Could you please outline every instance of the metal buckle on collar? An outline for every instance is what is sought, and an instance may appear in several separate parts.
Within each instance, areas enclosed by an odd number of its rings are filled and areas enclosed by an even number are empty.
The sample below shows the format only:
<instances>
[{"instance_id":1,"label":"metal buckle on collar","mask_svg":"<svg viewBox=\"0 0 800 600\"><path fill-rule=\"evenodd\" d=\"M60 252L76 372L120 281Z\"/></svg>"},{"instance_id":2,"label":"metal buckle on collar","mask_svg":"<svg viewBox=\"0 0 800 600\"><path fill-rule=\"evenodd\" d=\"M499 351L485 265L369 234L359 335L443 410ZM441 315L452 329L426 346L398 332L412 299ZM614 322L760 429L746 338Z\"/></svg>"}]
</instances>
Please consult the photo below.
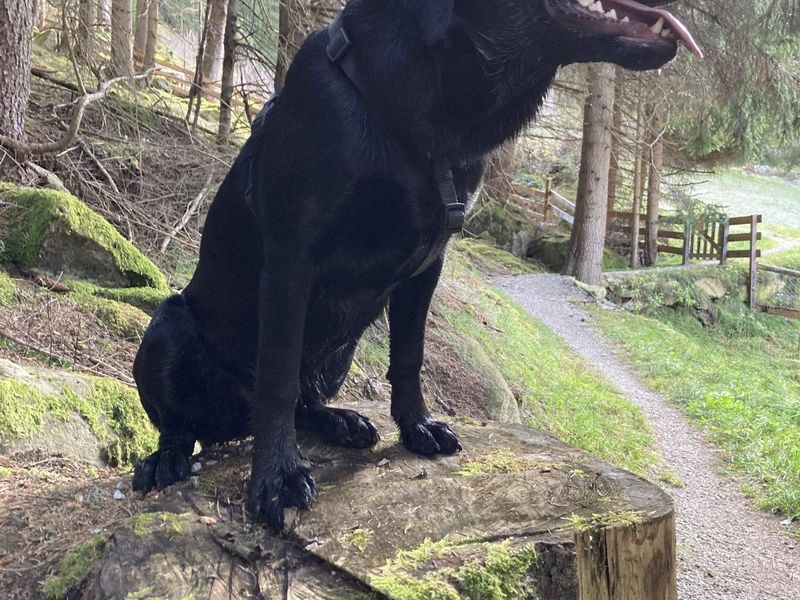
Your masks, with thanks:
<instances>
[{"instance_id":1,"label":"metal buckle on collar","mask_svg":"<svg viewBox=\"0 0 800 600\"><path fill-rule=\"evenodd\" d=\"M449 234L453 234L462 232L465 220L465 214L466 208L463 203L454 203L446 205L446 229Z\"/></svg>"},{"instance_id":2,"label":"metal buckle on collar","mask_svg":"<svg viewBox=\"0 0 800 600\"><path fill-rule=\"evenodd\" d=\"M340 12L329 26L329 42L326 48L326 52L329 59L332 63L337 63L342 59L352 46L352 42L344 29L342 25L342 13Z\"/></svg>"}]
</instances>

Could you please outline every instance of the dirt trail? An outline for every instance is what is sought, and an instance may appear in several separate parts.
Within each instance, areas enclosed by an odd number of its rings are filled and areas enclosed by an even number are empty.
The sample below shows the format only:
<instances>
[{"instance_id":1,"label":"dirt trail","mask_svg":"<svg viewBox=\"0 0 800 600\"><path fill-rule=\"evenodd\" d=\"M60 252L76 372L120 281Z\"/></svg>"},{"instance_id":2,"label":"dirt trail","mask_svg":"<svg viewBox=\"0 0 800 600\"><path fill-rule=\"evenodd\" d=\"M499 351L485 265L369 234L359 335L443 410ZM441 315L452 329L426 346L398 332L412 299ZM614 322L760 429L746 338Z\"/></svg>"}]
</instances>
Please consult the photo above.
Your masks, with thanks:
<instances>
[{"instance_id":1,"label":"dirt trail","mask_svg":"<svg viewBox=\"0 0 800 600\"><path fill-rule=\"evenodd\" d=\"M645 412L655 436L667 468L685 482L685 487L669 489L676 506L679 574L678 583L680 600L795 600L800 597L800 542L787 535L779 519L753 509L734 481L720 474L724 466L717 451L695 427L661 395L646 387L606 340L590 324L591 316L581 305L591 298L573 285L571 279L554 274L496 278L493 282L507 291L523 306L567 342L569 346Z\"/></svg>"}]
</instances>

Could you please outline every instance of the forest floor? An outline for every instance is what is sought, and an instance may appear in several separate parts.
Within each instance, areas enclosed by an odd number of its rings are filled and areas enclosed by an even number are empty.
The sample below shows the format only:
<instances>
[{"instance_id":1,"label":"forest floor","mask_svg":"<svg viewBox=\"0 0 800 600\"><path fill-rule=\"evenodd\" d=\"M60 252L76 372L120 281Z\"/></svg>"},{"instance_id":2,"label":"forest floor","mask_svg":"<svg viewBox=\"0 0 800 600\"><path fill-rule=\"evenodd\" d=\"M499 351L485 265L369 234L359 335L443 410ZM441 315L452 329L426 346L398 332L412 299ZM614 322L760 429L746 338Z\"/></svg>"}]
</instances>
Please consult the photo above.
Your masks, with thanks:
<instances>
[{"instance_id":1,"label":"forest floor","mask_svg":"<svg viewBox=\"0 0 800 600\"><path fill-rule=\"evenodd\" d=\"M705 433L691 424L683 413L659 393L648 388L612 345L592 325L592 314L583 306L595 301L574 286L571 279L555 275L528 275L498 278L494 282L506 290L532 314L565 340L567 344L645 413L667 467L674 476L674 485L670 490L676 506L679 568L678 580L679 596L682 600L730 600L795 599L800 593L800 543L790 535L780 518L758 511L743 493L735 480L722 474L726 466L718 450L708 440Z\"/></svg>"}]
</instances>

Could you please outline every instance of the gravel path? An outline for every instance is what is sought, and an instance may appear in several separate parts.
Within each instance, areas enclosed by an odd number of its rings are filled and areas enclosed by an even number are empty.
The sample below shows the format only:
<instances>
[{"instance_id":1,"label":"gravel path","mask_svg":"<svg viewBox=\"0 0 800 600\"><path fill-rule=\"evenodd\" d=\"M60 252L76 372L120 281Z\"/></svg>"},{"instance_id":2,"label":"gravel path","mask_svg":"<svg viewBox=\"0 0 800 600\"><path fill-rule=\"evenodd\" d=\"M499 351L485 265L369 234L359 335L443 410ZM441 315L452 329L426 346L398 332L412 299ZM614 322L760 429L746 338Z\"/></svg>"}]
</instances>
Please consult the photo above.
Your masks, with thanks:
<instances>
[{"instance_id":1,"label":"gravel path","mask_svg":"<svg viewBox=\"0 0 800 600\"><path fill-rule=\"evenodd\" d=\"M644 411L651 425L668 469L685 481L685 487L669 489L676 506L679 575L678 584L680 600L800 600L800 542L787 535L778 519L753 509L734 482L719 473L723 467L715 449L705 438L704 434L693 427L681 412L668 403L661 395L646 387L617 354L611 344L589 325L590 316L581 305L591 299L567 278L554 274L496 278L493 283L505 289L530 312L566 341L569 346Z\"/></svg>"}]
</instances>

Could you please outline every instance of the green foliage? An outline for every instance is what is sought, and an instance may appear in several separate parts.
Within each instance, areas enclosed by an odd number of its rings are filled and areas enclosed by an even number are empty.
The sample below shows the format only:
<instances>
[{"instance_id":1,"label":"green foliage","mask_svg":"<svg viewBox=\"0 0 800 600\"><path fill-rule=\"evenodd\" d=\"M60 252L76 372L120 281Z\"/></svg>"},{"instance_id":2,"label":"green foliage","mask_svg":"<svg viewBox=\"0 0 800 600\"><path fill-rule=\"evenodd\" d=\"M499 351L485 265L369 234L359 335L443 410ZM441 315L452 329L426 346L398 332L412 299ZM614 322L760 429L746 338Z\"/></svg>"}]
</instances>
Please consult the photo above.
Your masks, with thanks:
<instances>
[{"instance_id":1,"label":"green foliage","mask_svg":"<svg viewBox=\"0 0 800 600\"><path fill-rule=\"evenodd\" d=\"M117 266L133 284L163 289L167 288L165 278L153 263L114 229L112 225L71 194L48 189L17 188L4 184L0 186L0 198L14 207L3 216L8 220L7 230L6 251L1 258L25 268L36 268L46 234L54 222L62 223L67 232L77 234L91 239L107 252Z\"/></svg>"},{"instance_id":2,"label":"green foliage","mask_svg":"<svg viewBox=\"0 0 800 600\"><path fill-rule=\"evenodd\" d=\"M532 460L518 457L508 449L499 449L467 461L457 473L465 477L492 474L504 474L522 472L544 467L545 465Z\"/></svg>"},{"instance_id":3,"label":"green foliage","mask_svg":"<svg viewBox=\"0 0 800 600\"><path fill-rule=\"evenodd\" d=\"M570 351L562 340L507 297L461 272L459 278L449 282L450 290L464 301L459 307L439 302L434 303L434 311L442 314L454 331L478 340L512 387L520 390L521 399L530 416L528 424L549 431L564 441L639 474L643 474L657 459L653 446L653 438L643 414Z\"/></svg>"},{"instance_id":4,"label":"green foliage","mask_svg":"<svg viewBox=\"0 0 800 600\"><path fill-rule=\"evenodd\" d=\"M4 272L0 271L0 307L12 305L15 301L15 286L12 279Z\"/></svg>"},{"instance_id":5,"label":"green foliage","mask_svg":"<svg viewBox=\"0 0 800 600\"><path fill-rule=\"evenodd\" d=\"M107 543L106 537L101 535L91 538L70 551L60 560L56 569L56 573L48 578L42 583L41 590L42 595L45 600L65 600L87 580L97 566Z\"/></svg>"},{"instance_id":6,"label":"green foliage","mask_svg":"<svg viewBox=\"0 0 800 600\"><path fill-rule=\"evenodd\" d=\"M597 514L593 514L589 517L573 514L568 519L568 524L562 529L573 530L581 532L618 526L628 526L637 524L642 522L643 516L642 512L626 510L627 511L614 511L606 513Z\"/></svg>"},{"instance_id":7,"label":"green foliage","mask_svg":"<svg viewBox=\"0 0 800 600\"><path fill-rule=\"evenodd\" d=\"M535 265L523 261L509 253L481 240L468 238L459 238L452 243L451 256L456 256L455 260L461 260L461 264L479 272L493 275L504 274L524 274L541 272Z\"/></svg>"},{"instance_id":8,"label":"green foliage","mask_svg":"<svg viewBox=\"0 0 800 600\"><path fill-rule=\"evenodd\" d=\"M561 272L565 265L569 254L570 242L569 234L554 233L540 237L533 241L530 248L530 257L543 264L551 272ZM613 271L627 268L628 264L627 260L616 255L608 249L604 249L603 260L603 271Z\"/></svg>"},{"instance_id":9,"label":"green foliage","mask_svg":"<svg viewBox=\"0 0 800 600\"><path fill-rule=\"evenodd\" d=\"M363 554L371 542L374 536L374 532L368 529L356 528L347 535L346 540L361 553Z\"/></svg>"},{"instance_id":10,"label":"green foliage","mask_svg":"<svg viewBox=\"0 0 800 600\"><path fill-rule=\"evenodd\" d=\"M691 316L665 310L652 317L597 311L595 317L600 328L624 349L652 386L666 394L709 432L711 438L721 446L739 473L747 477L765 507L796 517L800 516L800 430L797 426L800 410L800 325L765 315L747 314L726 304L720 308L722 318L716 327L703 327Z\"/></svg>"}]
</instances>

